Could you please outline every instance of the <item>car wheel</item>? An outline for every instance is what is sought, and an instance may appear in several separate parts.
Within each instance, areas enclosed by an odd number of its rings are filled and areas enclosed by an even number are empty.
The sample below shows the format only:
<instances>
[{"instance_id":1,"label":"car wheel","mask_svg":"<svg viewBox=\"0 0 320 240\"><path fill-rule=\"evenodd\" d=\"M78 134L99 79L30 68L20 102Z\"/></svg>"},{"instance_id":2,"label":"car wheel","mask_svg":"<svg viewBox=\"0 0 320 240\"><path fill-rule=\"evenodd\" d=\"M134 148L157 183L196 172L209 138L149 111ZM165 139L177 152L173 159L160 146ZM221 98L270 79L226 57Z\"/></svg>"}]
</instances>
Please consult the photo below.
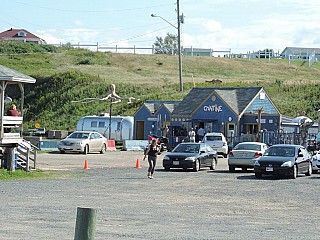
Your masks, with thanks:
<instances>
[{"instance_id":1,"label":"car wheel","mask_svg":"<svg viewBox=\"0 0 320 240\"><path fill-rule=\"evenodd\" d=\"M224 158L227 158L228 154L223 154Z\"/></svg>"},{"instance_id":2,"label":"car wheel","mask_svg":"<svg viewBox=\"0 0 320 240\"><path fill-rule=\"evenodd\" d=\"M170 167L165 167L165 169L164 167L165 171L169 171L170 169Z\"/></svg>"},{"instance_id":3,"label":"car wheel","mask_svg":"<svg viewBox=\"0 0 320 240\"><path fill-rule=\"evenodd\" d=\"M216 161L214 157L211 162L210 170L215 170L216 168Z\"/></svg>"},{"instance_id":4,"label":"car wheel","mask_svg":"<svg viewBox=\"0 0 320 240\"><path fill-rule=\"evenodd\" d=\"M231 165L229 165L229 172L235 172L235 167Z\"/></svg>"},{"instance_id":5,"label":"car wheel","mask_svg":"<svg viewBox=\"0 0 320 240\"><path fill-rule=\"evenodd\" d=\"M200 169L200 164L199 160L196 160L194 164L194 166L193 170L196 172L198 172Z\"/></svg>"},{"instance_id":6,"label":"car wheel","mask_svg":"<svg viewBox=\"0 0 320 240\"><path fill-rule=\"evenodd\" d=\"M66 152L62 150L61 151L60 149L60 153L63 154Z\"/></svg>"},{"instance_id":7,"label":"car wheel","mask_svg":"<svg viewBox=\"0 0 320 240\"><path fill-rule=\"evenodd\" d=\"M312 174L317 174L318 172L318 170L312 170Z\"/></svg>"},{"instance_id":8,"label":"car wheel","mask_svg":"<svg viewBox=\"0 0 320 240\"><path fill-rule=\"evenodd\" d=\"M304 174L307 176L311 176L312 174L312 165L310 162L308 169L308 171Z\"/></svg>"},{"instance_id":9,"label":"car wheel","mask_svg":"<svg viewBox=\"0 0 320 240\"><path fill-rule=\"evenodd\" d=\"M89 147L87 144L84 148L83 154L87 155L89 152Z\"/></svg>"},{"instance_id":10,"label":"car wheel","mask_svg":"<svg viewBox=\"0 0 320 240\"><path fill-rule=\"evenodd\" d=\"M102 148L101 149L100 153L103 154L105 153L107 149L106 144L103 144Z\"/></svg>"},{"instance_id":11,"label":"car wheel","mask_svg":"<svg viewBox=\"0 0 320 240\"><path fill-rule=\"evenodd\" d=\"M258 179L260 179L262 176L262 174L260 173L255 173L255 177Z\"/></svg>"},{"instance_id":12,"label":"car wheel","mask_svg":"<svg viewBox=\"0 0 320 240\"><path fill-rule=\"evenodd\" d=\"M298 166L294 165L291 172L290 178L292 179L296 179L297 177L297 167Z\"/></svg>"}]
</instances>

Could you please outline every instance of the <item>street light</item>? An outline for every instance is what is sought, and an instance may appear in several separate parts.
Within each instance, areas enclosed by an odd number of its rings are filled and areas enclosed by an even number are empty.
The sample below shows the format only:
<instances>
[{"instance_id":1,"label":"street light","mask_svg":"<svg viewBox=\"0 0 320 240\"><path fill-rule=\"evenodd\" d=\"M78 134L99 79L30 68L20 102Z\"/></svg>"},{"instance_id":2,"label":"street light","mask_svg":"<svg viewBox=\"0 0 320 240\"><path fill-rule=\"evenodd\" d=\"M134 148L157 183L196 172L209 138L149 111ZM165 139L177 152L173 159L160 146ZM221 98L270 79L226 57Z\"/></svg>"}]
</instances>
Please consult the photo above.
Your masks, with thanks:
<instances>
[{"instance_id":1,"label":"street light","mask_svg":"<svg viewBox=\"0 0 320 240\"><path fill-rule=\"evenodd\" d=\"M183 15L180 16L179 5L179 0L177 0L177 26L174 25L162 17L155 14L151 14L151 17L158 17L165 21L166 22L170 25L178 30L178 53L179 71L179 76L180 90L182 93L183 89L182 74L182 67L181 50L181 37L180 28L181 30L180 24L183 23Z\"/></svg>"}]
</instances>

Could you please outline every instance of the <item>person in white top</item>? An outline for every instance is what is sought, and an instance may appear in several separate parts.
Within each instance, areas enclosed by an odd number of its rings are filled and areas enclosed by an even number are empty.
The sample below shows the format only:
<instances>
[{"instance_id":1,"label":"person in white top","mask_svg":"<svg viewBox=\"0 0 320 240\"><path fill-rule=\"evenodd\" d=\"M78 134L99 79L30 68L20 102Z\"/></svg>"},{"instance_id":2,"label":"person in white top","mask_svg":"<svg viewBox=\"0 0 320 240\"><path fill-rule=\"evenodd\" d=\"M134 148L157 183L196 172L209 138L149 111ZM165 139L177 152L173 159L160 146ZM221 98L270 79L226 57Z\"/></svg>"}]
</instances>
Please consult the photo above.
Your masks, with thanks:
<instances>
[{"instance_id":1,"label":"person in white top","mask_svg":"<svg viewBox=\"0 0 320 240\"><path fill-rule=\"evenodd\" d=\"M196 134L193 128L191 128L188 135L189 137L189 141L191 142L195 142L195 138Z\"/></svg>"}]
</instances>

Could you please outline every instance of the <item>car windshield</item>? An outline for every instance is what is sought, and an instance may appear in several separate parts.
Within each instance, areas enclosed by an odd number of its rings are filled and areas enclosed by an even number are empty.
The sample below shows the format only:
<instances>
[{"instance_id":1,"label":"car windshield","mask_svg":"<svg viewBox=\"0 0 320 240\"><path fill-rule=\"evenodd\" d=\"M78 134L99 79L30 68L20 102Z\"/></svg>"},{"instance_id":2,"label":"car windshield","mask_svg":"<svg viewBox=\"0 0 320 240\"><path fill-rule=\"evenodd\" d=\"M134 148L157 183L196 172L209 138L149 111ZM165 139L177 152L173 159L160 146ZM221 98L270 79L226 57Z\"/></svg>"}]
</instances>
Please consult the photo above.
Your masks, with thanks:
<instances>
[{"instance_id":1,"label":"car windshield","mask_svg":"<svg viewBox=\"0 0 320 240\"><path fill-rule=\"evenodd\" d=\"M261 145L257 144L239 144L233 148L235 149L233 150L250 150L257 151L261 151Z\"/></svg>"},{"instance_id":2,"label":"car windshield","mask_svg":"<svg viewBox=\"0 0 320 240\"><path fill-rule=\"evenodd\" d=\"M273 156L290 157L294 157L295 155L295 148L291 147L269 147L271 148L267 149L264 155L267 156Z\"/></svg>"},{"instance_id":3,"label":"car windshield","mask_svg":"<svg viewBox=\"0 0 320 240\"><path fill-rule=\"evenodd\" d=\"M209 141L222 141L222 136L206 136L206 140Z\"/></svg>"},{"instance_id":4,"label":"car windshield","mask_svg":"<svg viewBox=\"0 0 320 240\"><path fill-rule=\"evenodd\" d=\"M173 152L177 152L194 153L198 153L199 151L200 146L195 144L181 144L177 146L173 151Z\"/></svg>"},{"instance_id":5,"label":"car windshield","mask_svg":"<svg viewBox=\"0 0 320 240\"><path fill-rule=\"evenodd\" d=\"M68 138L83 139L87 139L89 137L89 133L88 133L75 132L71 134Z\"/></svg>"}]
</instances>

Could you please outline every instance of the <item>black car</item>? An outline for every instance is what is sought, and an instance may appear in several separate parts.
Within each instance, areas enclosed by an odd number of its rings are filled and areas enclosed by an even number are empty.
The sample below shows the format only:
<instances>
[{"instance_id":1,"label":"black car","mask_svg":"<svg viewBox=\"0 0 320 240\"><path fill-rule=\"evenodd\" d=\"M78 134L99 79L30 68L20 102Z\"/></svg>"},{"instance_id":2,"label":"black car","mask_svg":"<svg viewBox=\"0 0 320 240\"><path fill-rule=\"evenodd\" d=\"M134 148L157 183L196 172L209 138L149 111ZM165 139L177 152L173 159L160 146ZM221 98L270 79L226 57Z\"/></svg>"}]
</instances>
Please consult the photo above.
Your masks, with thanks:
<instances>
[{"instance_id":1,"label":"black car","mask_svg":"<svg viewBox=\"0 0 320 240\"><path fill-rule=\"evenodd\" d=\"M266 150L264 154L255 162L254 166L254 170L256 178L261 178L263 174L269 174L287 176L291 178L295 179L300 172L308 176L312 175L312 160L311 156L304 146L298 145L281 144L277 144L272 146Z\"/></svg>"},{"instance_id":2,"label":"black car","mask_svg":"<svg viewBox=\"0 0 320 240\"><path fill-rule=\"evenodd\" d=\"M218 157L217 156L217 152L208 145L204 143L195 143L188 142L184 143L181 143L175 147L172 151L166 154L163 159L163 166L166 171L170 170L170 168L181 168L185 170L191 167L195 171L199 170L203 167L210 167L211 170L214 170L216 166Z\"/></svg>"}]
</instances>

